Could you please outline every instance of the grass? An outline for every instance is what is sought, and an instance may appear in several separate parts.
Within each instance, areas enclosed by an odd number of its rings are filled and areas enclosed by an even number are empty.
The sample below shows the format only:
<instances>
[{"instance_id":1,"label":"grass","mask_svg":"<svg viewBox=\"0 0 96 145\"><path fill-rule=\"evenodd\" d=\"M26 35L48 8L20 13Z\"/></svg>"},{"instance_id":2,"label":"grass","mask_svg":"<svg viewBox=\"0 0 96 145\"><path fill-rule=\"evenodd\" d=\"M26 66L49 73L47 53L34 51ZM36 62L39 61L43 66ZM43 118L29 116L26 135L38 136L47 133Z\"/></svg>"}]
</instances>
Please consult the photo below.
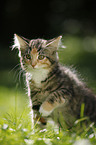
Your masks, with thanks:
<instances>
[{"instance_id":1,"label":"grass","mask_svg":"<svg viewBox=\"0 0 96 145\"><path fill-rule=\"evenodd\" d=\"M30 111L30 107L28 106L29 100L27 96L26 94L25 96L25 91L23 92L19 91L19 90L16 86L16 89L9 89L5 87L0 87L0 133L0 145L57 145L57 143L60 145L81 145L81 143L85 145L95 145L96 143L96 128L95 128L93 123L89 123L91 124L87 127L81 122L84 120L83 116L84 104L82 104L81 111L81 119L76 121L73 128L69 130L65 128L66 129L60 129L53 125L49 122L47 126L47 127L40 129L39 125L37 124L36 123L32 129L32 125Z\"/></svg>"},{"instance_id":2,"label":"grass","mask_svg":"<svg viewBox=\"0 0 96 145\"><path fill-rule=\"evenodd\" d=\"M12 90L7 88L1 87L0 88L0 95L2 98L0 102L0 110L2 110L2 112L0 112L0 145L44 145L57 145L57 143L60 145L79 145L79 141L80 142L85 145L95 145L96 143L96 138L95 140L96 133L96 129L93 125L92 122L86 129L85 125L83 125L81 123L81 120L76 121L76 123L74 127L70 130L64 129L62 130L52 126L50 123L47 126L47 128L40 129L38 125L35 125L33 130L32 128L31 125L30 108L28 106L28 99L24 92L22 93L16 90ZM84 105L82 105L82 110L84 109ZM83 117L83 114L81 110L81 114ZM81 125L82 125L82 128L81 129ZM3 98L2 96L3 94ZM2 105L3 103L3 107Z\"/></svg>"},{"instance_id":3,"label":"grass","mask_svg":"<svg viewBox=\"0 0 96 145\"><path fill-rule=\"evenodd\" d=\"M32 127L31 117L29 104L29 100L24 89L20 90L18 85L14 85L14 80L12 76L8 78L8 71L1 71L0 74L1 78L0 79L0 85L1 83L0 90L0 145L58 145L96 145L96 128L95 128L93 123L91 123L86 127L82 120L86 119L87 118L83 118L84 106L84 104L82 104L81 109L81 118L75 122L73 128L69 130L65 127L62 129L56 128L58 127L51 124L53 123L48 123L47 127L40 129L39 124L35 124L33 128ZM59 53L60 57L60 61L66 65L73 65L78 68L77 70L82 74L85 79L85 81L87 77L89 79L87 81L90 88L91 86L96 93L96 69L95 65L96 57L96 47L95 43L96 37L91 38L89 37L83 38L67 36L67 35L63 38L64 43L67 47L67 49L61 50Z\"/></svg>"}]
</instances>

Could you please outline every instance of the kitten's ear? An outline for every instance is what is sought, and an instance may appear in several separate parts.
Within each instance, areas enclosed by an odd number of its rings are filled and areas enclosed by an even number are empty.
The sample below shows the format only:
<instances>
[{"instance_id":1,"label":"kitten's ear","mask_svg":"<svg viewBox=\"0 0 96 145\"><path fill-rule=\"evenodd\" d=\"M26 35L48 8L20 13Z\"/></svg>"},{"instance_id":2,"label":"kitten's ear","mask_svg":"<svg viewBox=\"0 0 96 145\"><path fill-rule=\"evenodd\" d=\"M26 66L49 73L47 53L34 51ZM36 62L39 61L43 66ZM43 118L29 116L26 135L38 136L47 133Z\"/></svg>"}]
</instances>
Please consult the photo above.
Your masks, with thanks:
<instances>
[{"instance_id":1,"label":"kitten's ear","mask_svg":"<svg viewBox=\"0 0 96 145\"><path fill-rule=\"evenodd\" d=\"M26 40L22 37L21 37L16 34L14 34L14 43L13 48L18 48L20 50L25 50L26 47L28 47L28 44Z\"/></svg>"},{"instance_id":2,"label":"kitten's ear","mask_svg":"<svg viewBox=\"0 0 96 145\"><path fill-rule=\"evenodd\" d=\"M50 47L55 49L55 51L58 47L60 40L62 37L63 36L60 36L51 40L47 41L47 43L46 47Z\"/></svg>"}]
</instances>

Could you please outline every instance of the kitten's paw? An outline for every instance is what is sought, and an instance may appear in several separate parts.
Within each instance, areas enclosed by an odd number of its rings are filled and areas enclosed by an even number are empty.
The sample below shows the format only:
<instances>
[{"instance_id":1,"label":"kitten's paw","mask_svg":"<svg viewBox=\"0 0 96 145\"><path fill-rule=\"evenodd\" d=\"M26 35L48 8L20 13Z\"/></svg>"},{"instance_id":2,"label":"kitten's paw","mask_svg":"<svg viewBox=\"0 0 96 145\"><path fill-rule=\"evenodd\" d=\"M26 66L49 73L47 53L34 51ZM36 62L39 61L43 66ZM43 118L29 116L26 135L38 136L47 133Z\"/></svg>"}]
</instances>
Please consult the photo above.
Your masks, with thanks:
<instances>
[{"instance_id":1,"label":"kitten's paw","mask_svg":"<svg viewBox=\"0 0 96 145\"><path fill-rule=\"evenodd\" d=\"M52 110L50 111L44 109L42 104L39 110L40 114L43 116L49 116L51 114Z\"/></svg>"}]
</instances>

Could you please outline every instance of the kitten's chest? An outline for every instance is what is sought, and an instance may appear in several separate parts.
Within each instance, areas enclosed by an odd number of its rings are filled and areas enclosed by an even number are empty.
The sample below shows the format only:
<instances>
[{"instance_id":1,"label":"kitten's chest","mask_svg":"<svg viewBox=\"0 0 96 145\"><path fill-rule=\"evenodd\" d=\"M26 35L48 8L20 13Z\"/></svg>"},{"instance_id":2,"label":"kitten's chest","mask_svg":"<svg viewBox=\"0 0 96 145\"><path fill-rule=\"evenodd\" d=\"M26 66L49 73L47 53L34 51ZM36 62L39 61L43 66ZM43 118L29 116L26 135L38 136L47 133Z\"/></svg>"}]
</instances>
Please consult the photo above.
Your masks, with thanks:
<instances>
[{"instance_id":1,"label":"kitten's chest","mask_svg":"<svg viewBox=\"0 0 96 145\"><path fill-rule=\"evenodd\" d=\"M48 77L49 69L35 69L31 70L28 74L28 79L29 81L32 80L30 83L35 85L37 87L41 87L41 82L43 81Z\"/></svg>"}]
</instances>

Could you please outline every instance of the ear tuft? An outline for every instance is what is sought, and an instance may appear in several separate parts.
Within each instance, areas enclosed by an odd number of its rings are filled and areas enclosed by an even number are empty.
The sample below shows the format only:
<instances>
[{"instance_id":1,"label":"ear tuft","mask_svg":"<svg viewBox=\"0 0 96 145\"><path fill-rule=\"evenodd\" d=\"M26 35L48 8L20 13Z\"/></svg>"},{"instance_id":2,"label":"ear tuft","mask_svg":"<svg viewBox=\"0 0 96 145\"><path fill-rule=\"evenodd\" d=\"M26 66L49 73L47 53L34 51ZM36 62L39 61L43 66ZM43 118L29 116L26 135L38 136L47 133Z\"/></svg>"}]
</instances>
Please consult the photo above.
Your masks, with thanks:
<instances>
[{"instance_id":1,"label":"ear tuft","mask_svg":"<svg viewBox=\"0 0 96 145\"><path fill-rule=\"evenodd\" d=\"M14 39L13 37L14 41L14 46L13 44L12 49L16 48L20 49L20 45L18 39L17 38L17 34L14 34Z\"/></svg>"},{"instance_id":2,"label":"ear tuft","mask_svg":"<svg viewBox=\"0 0 96 145\"><path fill-rule=\"evenodd\" d=\"M21 49L25 49L25 48L28 44L27 43L23 38L16 34L14 34L14 44L12 48L12 49L17 48L20 50Z\"/></svg>"},{"instance_id":3,"label":"ear tuft","mask_svg":"<svg viewBox=\"0 0 96 145\"><path fill-rule=\"evenodd\" d=\"M59 43L62 37L63 36L59 36L59 37L53 39L48 42L50 43L47 43L46 47L51 47L58 48Z\"/></svg>"}]
</instances>

